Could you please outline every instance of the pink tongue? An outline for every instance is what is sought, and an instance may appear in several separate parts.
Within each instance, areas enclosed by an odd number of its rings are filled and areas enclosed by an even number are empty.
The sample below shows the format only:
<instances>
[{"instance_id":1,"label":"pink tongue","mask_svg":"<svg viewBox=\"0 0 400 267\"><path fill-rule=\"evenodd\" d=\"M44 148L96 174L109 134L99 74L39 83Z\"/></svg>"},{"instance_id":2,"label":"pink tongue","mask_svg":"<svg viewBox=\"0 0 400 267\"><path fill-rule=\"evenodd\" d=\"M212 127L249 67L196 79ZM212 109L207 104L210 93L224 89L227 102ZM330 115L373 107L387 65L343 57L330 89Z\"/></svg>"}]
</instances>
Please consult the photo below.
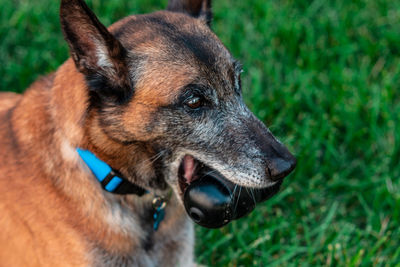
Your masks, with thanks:
<instances>
[{"instance_id":1,"label":"pink tongue","mask_svg":"<svg viewBox=\"0 0 400 267\"><path fill-rule=\"evenodd\" d=\"M188 155L187 154L184 158L184 177L187 181L189 183L192 181L194 172L195 166L194 158Z\"/></svg>"}]
</instances>

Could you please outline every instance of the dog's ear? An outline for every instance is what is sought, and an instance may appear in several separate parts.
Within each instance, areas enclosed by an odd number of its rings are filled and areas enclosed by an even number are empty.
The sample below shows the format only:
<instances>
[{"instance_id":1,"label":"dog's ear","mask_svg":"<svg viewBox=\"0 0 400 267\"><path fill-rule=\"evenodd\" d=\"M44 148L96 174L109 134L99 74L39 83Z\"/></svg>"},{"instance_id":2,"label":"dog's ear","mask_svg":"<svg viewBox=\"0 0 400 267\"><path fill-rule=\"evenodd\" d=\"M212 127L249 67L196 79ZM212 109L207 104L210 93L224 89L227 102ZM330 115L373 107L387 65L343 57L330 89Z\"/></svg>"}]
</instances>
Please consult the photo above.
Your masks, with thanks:
<instances>
[{"instance_id":1,"label":"dog's ear","mask_svg":"<svg viewBox=\"0 0 400 267\"><path fill-rule=\"evenodd\" d=\"M212 20L211 0L170 0L167 7L167 10L177 12L182 12L203 20L206 21L208 25L210 25Z\"/></svg>"},{"instance_id":2,"label":"dog's ear","mask_svg":"<svg viewBox=\"0 0 400 267\"><path fill-rule=\"evenodd\" d=\"M78 70L85 75L90 91L91 96L95 96L99 100L116 101L120 103L125 102L131 95L133 91L131 87L126 60L126 51L122 45L107 29L98 19L95 15L82 0L61 0L60 17L63 34L69 46L71 55Z\"/></svg>"}]
</instances>

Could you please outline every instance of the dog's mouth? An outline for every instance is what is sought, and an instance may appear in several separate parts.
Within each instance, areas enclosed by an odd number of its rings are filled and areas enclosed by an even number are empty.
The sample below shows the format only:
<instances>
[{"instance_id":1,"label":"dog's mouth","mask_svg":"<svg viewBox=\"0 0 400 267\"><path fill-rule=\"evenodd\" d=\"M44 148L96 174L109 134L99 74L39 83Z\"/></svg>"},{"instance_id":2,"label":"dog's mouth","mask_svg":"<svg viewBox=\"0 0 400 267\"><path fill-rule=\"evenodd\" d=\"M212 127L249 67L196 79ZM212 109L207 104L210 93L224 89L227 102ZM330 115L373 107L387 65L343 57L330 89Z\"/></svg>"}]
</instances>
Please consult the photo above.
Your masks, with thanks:
<instances>
[{"instance_id":1,"label":"dog's mouth","mask_svg":"<svg viewBox=\"0 0 400 267\"><path fill-rule=\"evenodd\" d=\"M278 182L272 186L265 188L253 188L241 186L233 183L218 172L200 161L189 155L185 155L182 160L178 172L178 177L180 192L188 215L197 223L202 226L209 228L218 228L223 226L233 220L238 219L248 214L255 208L256 204L266 200L273 196L279 189L282 181Z\"/></svg>"}]
</instances>

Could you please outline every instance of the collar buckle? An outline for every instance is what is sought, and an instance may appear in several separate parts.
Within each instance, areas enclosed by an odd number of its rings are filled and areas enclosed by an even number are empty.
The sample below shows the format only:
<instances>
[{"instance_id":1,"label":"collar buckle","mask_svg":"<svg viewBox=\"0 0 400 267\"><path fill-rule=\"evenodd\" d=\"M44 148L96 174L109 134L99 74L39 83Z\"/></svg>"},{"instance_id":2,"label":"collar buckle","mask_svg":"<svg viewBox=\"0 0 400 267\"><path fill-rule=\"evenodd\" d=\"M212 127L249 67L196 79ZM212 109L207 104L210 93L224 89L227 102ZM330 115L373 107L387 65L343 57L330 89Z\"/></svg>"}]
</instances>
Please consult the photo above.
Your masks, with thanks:
<instances>
[{"instance_id":1,"label":"collar buckle","mask_svg":"<svg viewBox=\"0 0 400 267\"><path fill-rule=\"evenodd\" d=\"M153 199L152 205L153 203L153 208L154 212L153 217L154 221L153 226L154 231L157 231L162 220L164 219L165 215L166 200L163 197L157 196Z\"/></svg>"}]
</instances>

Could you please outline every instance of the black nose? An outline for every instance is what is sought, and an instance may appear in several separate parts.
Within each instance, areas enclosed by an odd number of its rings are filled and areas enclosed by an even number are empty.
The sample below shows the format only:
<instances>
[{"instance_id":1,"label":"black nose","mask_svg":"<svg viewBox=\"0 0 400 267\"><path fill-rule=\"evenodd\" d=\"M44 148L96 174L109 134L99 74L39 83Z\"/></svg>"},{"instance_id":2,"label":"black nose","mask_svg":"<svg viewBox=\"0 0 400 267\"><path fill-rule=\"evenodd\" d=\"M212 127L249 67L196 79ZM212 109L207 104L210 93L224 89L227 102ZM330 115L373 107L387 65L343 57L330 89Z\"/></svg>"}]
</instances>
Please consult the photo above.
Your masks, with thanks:
<instances>
[{"instance_id":1,"label":"black nose","mask_svg":"<svg viewBox=\"0 0 400 267\"><path fill-rule=\"evenodd\" d=\"M271 180L276 181L283 179L285 177L295 168L296 164L296 160L294 156L290 155L286 158L274 158L270 160L268 165L267 168L267 173L269 176Z\"/></svg>"}]
</instances>

